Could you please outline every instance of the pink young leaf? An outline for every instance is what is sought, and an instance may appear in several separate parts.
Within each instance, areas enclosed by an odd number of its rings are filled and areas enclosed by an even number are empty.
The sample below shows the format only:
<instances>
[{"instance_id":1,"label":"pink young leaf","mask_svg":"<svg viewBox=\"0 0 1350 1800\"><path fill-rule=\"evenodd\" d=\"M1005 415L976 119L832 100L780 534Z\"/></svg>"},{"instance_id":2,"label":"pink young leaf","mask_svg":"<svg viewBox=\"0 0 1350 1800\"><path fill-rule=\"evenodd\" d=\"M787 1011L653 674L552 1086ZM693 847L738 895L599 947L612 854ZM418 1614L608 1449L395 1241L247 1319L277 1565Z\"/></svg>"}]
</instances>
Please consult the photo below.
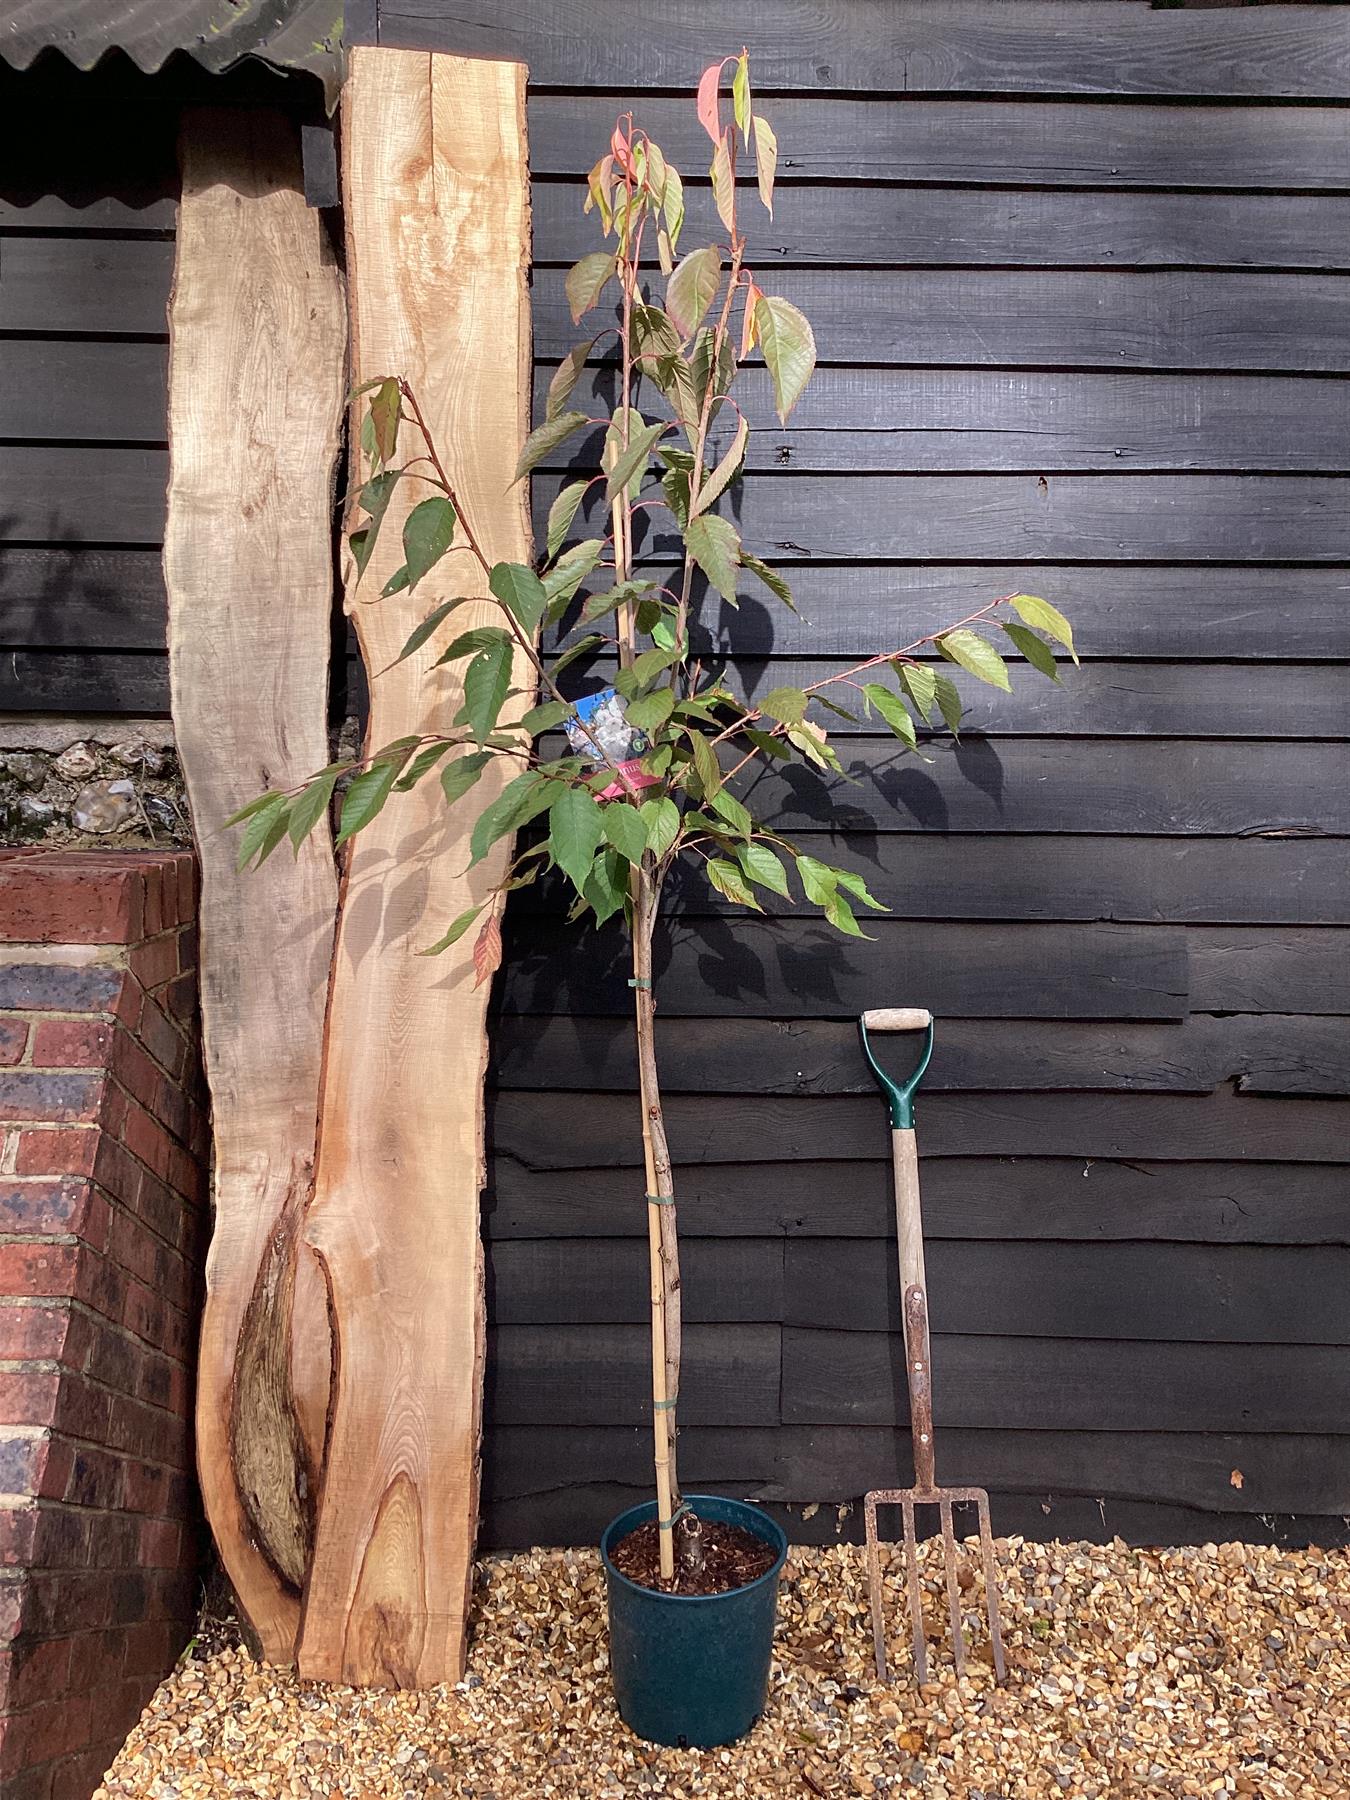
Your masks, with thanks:
<instances>
[{"instance_id":1,"label":"pink young leaf","mask_svg":"<svg viewBox=\"0 0 1350 1800\"><path fill-rule=\"evenodd\" d=\"M757 342L756 308L757 303L763 296L762 290L750 279L746 290L741 343L739 353L739 360L743 361Z\"/></svg>"},{"instance_id":2,"label":"pink young leaf","mask_svg":"<svg viewBox=\"0 0 1350 1800\"><path fill-rule=\"evenodd\" d=\"M721 135L718 95L722 70L727 59L723 59L705 69L698 83L697 100L697 112L699 120L715 145L719 142Z\"/></svg>"},{"instance_id":3,"label":"pink young leaf","mask_svg":"<svg viewBox=\"0 0 1350 1800\"><path fill-rule=\"evenodd\" d=\"M713 192L719 214L728 231L734 235L736 228L736 207L733 130L729 127L725 133L719 138L710 169Z\"/></svg>"},{"instance_id":4,"label":"pink young leaf","mask_svg":"<svg viewBox=\"0 0 1350 1800\"><path fill-rule=\"evenodd\" d=\"M500 924L496 913L490 913L480 929L473 950L473 961L476 979L474 985L476 989L490 979L502 962L503 948Z\"/></svg>"}]
</instances>

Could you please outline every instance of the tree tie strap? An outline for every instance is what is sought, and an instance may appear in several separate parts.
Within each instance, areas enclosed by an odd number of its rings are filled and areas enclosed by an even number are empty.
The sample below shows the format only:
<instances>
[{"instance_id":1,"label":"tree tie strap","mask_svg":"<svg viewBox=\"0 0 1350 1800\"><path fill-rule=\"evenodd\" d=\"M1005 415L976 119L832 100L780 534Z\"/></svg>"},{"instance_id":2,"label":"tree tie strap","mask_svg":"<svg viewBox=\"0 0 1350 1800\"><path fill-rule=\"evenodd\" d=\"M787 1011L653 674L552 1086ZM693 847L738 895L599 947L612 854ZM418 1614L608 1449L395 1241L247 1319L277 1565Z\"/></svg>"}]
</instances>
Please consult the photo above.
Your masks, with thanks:
<instances>
[{"instance_id":1,"label":"tree tie strap","mask_svg":"<svg viewBox=\"0 0 1350 1800\"><path fill-rule=\"evenodd\" d=\"M670 1519L658 1521L660 1531L665 1532L672 1530L675 1524L685 1514L692 1516L692 1509L687 1501L682 1501L674 1511Z\"/></svg>"},{"instance_id":2,"label":"tree tie strap","mask_svg":"<svg viewBox=\"0 0 1350 1800\"><path fill-rule=\"evenodd\" d=\"M641 977L633 977L628 979L627 985L631 988L649 990L653 987L651 978Z\"/></svg>"},{"instance_id":3,"label":"tree tie strap","mask_svg":"<svg viewBox=\"0 0 1350 1800\"><path fill-rule=\"evenodd\" d=\"M655 1205L675 1205L675 1199L673 1195L665 1196L657 1194L648 1193L644 1196L648 1204Z\"/></svg>"},{"instance_id":4,"label":"tree tie strap","mask_svg":"<svg viewBox=\"0 0 1350 1800\"><path fill-rule=\"evenodd\" d=\"M666 1398L653 1401L654 1410L659 1411L665 1411L674 1409L677 1402L677 1396L673 1396Z\"/></svg>"}]
</instances>

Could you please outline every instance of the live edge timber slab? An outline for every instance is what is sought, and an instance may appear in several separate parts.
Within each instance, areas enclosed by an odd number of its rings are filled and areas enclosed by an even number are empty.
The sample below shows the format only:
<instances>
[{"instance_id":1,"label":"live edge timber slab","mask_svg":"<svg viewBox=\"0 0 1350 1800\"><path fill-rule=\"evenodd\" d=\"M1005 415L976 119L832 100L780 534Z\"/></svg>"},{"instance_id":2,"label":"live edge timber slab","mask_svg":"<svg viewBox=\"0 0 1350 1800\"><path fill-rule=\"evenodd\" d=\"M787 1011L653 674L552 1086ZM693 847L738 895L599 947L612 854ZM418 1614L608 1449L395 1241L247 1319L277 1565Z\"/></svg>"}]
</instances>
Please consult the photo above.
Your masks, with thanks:
<instances>
[{"instance_id":1,"label":"live edge timber slab","mask_svg":"<svg viewBox=\"0 0 1350 1800\"><path fill-rule=\"evenodd\" d=\"M208 1262L197 1406L198 1457L206 1509L229 1577L266 1658L288 1663L294 1652L329 1388L328 1331L322 1277L299 1232L313 1173L324 1013L338 893L330 834L322 824L299 851L275 855L258 874L236 873L237 832L221 830L225 817L261 791L295 785L327 761L326 709L332 585L329 517L345 384L345 322L341 279L318 215L304 204L298 139L289 120L263 110L189 113L182 141L183 180L170 325L169 421L171 460L165 552L173 721L192 809L201 868L201 1008L215 1138L215 1227Z\"/></svg>"},{"instance_id":2,"label":"live edge timber slab","mask_svg":"<svg viewBox=\"0 0 1350 1800\"><path fill-rule=\"evenodd\" d=\"M297 1661L302 1675L358 1684L421 1685L456 1679L463 1670L467 1605L477 1523L484 1318L478 1211L482 1183L486 987L475 990L467 953L428 959L417 954L500 879L505 854L465 873L474 806L450 813L434 779L393 799L351 846L330 1000L316 1190L306 1229L328 1277L336 1363L327 1461ZM372 48L354 50L344 99L343 147L354 384L393 374L410 381L487 556L528 561L531 546L524 489L510 486L527 416L529 388L528 219L524 68L517 64ZM371 679L370 745L448 727L461 702L458 677L434 666L442 638L389 671L414 626L443 598L483 591L483 579L468 555L449 556L411 597L375 598L400 561L401 519L425 490L401 482L360 590L349 567L347 602ZM487 601L455 612L457 629L496 620L499 611ZM485 806L507 779L499 759L473 792ZM405 426L400 460L423 450ZM514 684L530 685L523 657Z\"/></svg>"}]
</instances>

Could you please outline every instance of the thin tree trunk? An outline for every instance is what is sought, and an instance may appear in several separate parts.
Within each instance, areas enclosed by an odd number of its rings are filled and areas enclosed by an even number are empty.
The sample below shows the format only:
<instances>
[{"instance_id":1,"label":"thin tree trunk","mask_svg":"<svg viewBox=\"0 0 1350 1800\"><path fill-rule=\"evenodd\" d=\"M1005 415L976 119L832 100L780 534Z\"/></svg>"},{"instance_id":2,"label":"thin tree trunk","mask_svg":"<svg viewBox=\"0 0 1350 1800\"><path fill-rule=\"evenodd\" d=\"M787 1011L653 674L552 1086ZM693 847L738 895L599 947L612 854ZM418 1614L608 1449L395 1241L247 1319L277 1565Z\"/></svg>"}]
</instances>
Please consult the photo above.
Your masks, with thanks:
<instances>
[{"instance_id":1,"label":"thin tree trunk","mask_svg":"<svg viewBox=\"0 0 1350 1800\"><path fill-rule=\"evenodd\" d=\"M668 1581L674 1574L673 1515L679 1504L675 1443L681 1352L681 1307L677 1223L673 1181L661 1100L655 1045L655 1002L652 984L652 942L659 901L659 885L650 870L644 868L634 871L632 942L635 1018L647 1193L652 1319L653 1426L658 1508L661 1577Z\"/></svg>"}]
</instances>

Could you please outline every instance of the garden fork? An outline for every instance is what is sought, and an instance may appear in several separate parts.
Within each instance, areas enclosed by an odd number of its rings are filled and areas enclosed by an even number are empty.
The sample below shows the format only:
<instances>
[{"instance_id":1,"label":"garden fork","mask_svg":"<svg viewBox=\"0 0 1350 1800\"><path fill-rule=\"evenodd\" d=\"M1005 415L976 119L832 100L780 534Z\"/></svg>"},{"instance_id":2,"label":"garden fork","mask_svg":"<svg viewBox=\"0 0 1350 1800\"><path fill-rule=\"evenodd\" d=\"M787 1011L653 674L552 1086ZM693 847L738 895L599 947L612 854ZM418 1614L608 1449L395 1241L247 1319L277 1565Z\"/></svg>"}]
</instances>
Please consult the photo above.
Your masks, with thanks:
<instances>
[{"instance_id":1,"label":"garden fork","mask_svg":"<svg viewBox=\"0 0 1350 1800\"><path fill-rule=\"evenodd\" d=\"M1003 1681L1005 1669L996 1586L988 1494L983 1488L936 1486L928 1312L917 1152L914 1125L914 1095L932 1054L934 1030L931 1013L922 1009L881 1009L864 1012L859 1022L864 1053L888 1101L891 1121L900 1282L915 1482L912 1488L868 1491L864 1503L869 1592L878 1680L888 1680L876 1511L878 1504L898 1504L902 1509L907 1580L916 1682L927 1680L927 1659L919 1579L916 1506L936 1505L939 1511L954 1662L958 1675L964 1674L965 1663L952 1505L972 1502L978 1510L986 1608L996 1680ZM897 1083L878 1065L869 1041L869 1032L926 1031L926 1039L917 1066L905 1081Z\"/></svg>"}]
</instances>

